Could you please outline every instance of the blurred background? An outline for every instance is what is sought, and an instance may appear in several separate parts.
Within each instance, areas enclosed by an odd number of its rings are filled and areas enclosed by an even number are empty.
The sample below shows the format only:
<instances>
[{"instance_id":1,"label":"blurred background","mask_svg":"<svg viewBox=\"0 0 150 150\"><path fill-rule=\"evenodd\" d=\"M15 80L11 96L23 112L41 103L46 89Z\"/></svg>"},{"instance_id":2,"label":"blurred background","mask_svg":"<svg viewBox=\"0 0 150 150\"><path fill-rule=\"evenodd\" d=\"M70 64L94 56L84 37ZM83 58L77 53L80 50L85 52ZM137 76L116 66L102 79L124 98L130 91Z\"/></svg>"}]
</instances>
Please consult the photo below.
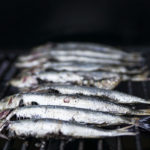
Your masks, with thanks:
<instances>
[{"instance_id":1,"label":"blurred background","mask_svg":"<svg viewBox=\"0 0 150 150\"><path fill-rule=\"evenodd\" d=\"M77 0L73 1L69 0L63 0L59 1L53 0L43 0L45 1L37 0L21 0L23 1L15 0L12 1L8 0L0 1L0 48L20 48L36 46L36 45L44 43L47 41L86 41L95 42L113 45L117 46L120 45L150 45L150 3L148 0L127 0L123 1L119 0L97 0L99 1L91 0Z\"/></svg>"}]
</instances>

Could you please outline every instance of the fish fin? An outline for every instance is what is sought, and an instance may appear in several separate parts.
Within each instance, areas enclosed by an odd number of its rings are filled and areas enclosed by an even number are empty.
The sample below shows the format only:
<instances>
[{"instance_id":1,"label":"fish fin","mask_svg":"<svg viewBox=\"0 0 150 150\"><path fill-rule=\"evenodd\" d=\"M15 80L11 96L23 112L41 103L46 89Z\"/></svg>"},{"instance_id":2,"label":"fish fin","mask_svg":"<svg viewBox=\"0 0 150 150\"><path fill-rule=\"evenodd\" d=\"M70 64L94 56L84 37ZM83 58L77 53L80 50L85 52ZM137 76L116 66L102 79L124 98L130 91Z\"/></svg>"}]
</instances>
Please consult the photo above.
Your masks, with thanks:
<instances>
[{"instance_id":1,"label":"fish fin","mask_svg":"<svg viewBox=\"0 0 150 150\"><path fill-rule=\"evenodd\" d=\"M146 71L142 73L137 75L133 76L131 80L134 81L149 81L150 79L148 76L149 76L150 72L148 71Z\"/></svg>"},{"instance_id":2,"label":"fish fin","mask_svg":"<svg viewBox=\"0 0 150 150\"><path fill-rule=\"evenodd\" d=\"M134 127L133 129L134 125L129 125L131 126L127 126L122 128L117 129L117 132L121 134L120 135L134 136L137 134L134 129Z\"/></svg>"},{"instance_id":3,"label":"fish fin","mask_svg":"<svg viewBox=\"0 0 150 150\"><path fill-rule=\"evenodd\" d=\"M144 115L142 116L146 115L144 116L149 115L150 115L150 109L140 109L139 108L138 113L135 114L138 115L142 115L140 116Z\"/></svg>"},{"instance_id":4,"label":"fish fin","mask_svg":"<svg viewBox=\"0 0 150 150\"><path fill-rule=\"evenodd\" d=\"M119 131L130 131L128 130L134 127L134 124L121 128L117 129Z\"/></svg>"},{"instance_id":5,"label":"fish fin","mask_svg":"<svg viewBox=\"0 0 150 150\"><path fill-rule=\"evenodd\" d=\"M139 119L138 124L139 127L148 131L150 131L150 116L146 116L148 117L144 117L141 119Z\"/></svg>"}]
</instances>

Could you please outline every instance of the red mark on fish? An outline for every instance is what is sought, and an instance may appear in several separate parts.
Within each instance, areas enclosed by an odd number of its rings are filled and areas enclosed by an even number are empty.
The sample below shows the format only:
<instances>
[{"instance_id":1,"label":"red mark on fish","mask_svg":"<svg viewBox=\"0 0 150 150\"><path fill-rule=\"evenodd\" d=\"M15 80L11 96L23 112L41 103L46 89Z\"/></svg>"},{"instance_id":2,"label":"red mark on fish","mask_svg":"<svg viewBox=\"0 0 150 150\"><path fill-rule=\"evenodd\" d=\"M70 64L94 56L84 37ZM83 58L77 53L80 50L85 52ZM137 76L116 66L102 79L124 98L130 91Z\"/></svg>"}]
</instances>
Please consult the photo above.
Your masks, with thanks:
<instances>
[{"instance_id":1,"label":"red mark on fish","mask_svg":"<svg viewBox=\"0 0 150 150\"><path fill-rule=\"evenodd\" d=\"M69 103L71 101L67 98L65 98L64 101L64 103Z\"/></svg>"}]
</instances>

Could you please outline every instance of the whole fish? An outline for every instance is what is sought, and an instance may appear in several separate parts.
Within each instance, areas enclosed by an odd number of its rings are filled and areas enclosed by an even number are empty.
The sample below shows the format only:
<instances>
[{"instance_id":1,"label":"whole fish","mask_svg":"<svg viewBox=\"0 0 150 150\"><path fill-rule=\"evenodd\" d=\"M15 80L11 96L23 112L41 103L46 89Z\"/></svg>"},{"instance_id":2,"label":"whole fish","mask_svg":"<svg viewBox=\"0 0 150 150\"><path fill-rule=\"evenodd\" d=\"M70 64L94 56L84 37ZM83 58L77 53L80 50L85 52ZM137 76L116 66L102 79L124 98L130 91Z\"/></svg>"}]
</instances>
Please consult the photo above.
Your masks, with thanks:
<instances>
[{"instance_id":1,"label":"whole fish","mask_svg":"<svg viewBox=\"0 0 150 150\"><path fill-rule=\"evenodd\" d=\"M62 56L68 55L81 56L85 56L99 58L105 59L109 59L122 60L123 58L123 56L122 55L118 55L111 53L105 53L94 51L88 50L68 50L70 51L66 50L68 51L64 50L54 50L53 48L53 50L41 52L33 54L31 54L24 56L20 56L18 59L18 60L23 62L32 60L39 59L40 57L61 55ZM82 52L84 51L84 53Z\"/></svg>"},{"instance_id":2,"label":"whole fish","mask_svg":"<svg viewBox=\"0 0 150 150\"><path fill-rule=\"evenodd\" d=\"M37 61L41 59L42 58L47 58L47 61L54 60L64 62L68 61L83 62L99 63L102 64L121 65L132 66L140 65L138 64L142 62L141 61L137 62L131 61L132 60L127 60L128 57L122 55L118 55L111 53L113 54L106 53L102 53L94 51L84 50L68 50L70 51L62 50L52 50L48 51L34 54L30 54L26 56L21 56L17 59L19 60L18 66L20 62L22 65L25 64L30 61Z\"/></svg>"},{"instance_id":3,"label":"whole fish","mask_svg":"<svg viewBox=\"0 0 150 150\"><path fill-rule=\"evenodd\" d=\"M92 43L78 43L69 42L65 43L61 43L53 44L49 43L38 47L32 50L32 53L36 53L45 51L49 51L53 48L56 50L67 50L65 51L70 50L87 50L101 52L109 54L108 53L114 54L115 53L117 55L122 55L129 56L133 62L132 58L133 59L137 60L135 59L141 60L141 55L138 53L129 53L116 48L100 44ZM52 47L52 45L53 45L55 46ZM128 57L127 59L129 59Z\"/></svg>"},{"instance_id":4,"label":"whole fish","mask_svg":"<svg viewBox=\"0 0 150 150\"><path fill-rule=\"evenodd\" d=\"M16 94L5 98L0 101L0 110L15 108L19 106L38 105L49 105L64 106L80 108L94 110L99 111L112 113L122 115L126 115L124 114L131 115L150 115L150 111L149 109L141 110L135 110L130 107L129 107L111 102L107 100L94 97L85 96L81 95L62 95L50 93L40 93L33 92L29 93Z\"/></svg>"},{"instance_id":5,"label":"whole fish","mask_svg":"<svg viewBox=\"0 0 150 150\"><path fill-rule=\"evenodd\" d=\"M91 127L84 125L80 124L70 123L65 121L49 119L37 119L33 120L26 120L14 121L10 121L3 123L1 123L1 127L0 129L1 133L1 137L5 137L9 138L16 137L27 138L25 137L44 138L51 138L49 137L55 138L53 137L62 138L71 138L69 137L76 138L99 138L108 137L123 136L127 136L136 135L136 133L130 132L126 129L121 129L107 130ZM4 135L2 134L4 130L6 134L7 133L9 134Z\"/></svg>"},{"instance_id":6,"label":"whole fish","mask_svg":"<svg viewBox=\"0 0 150 150\"><path fill-rule=\"evenodd\" d=\"M78 50L67 50L69 51L63 50L53 50L49 51L51 55L55 56L56 55L65 55L84 56L99 58L104 59L111 59L127 61L127 60L130 61L131 61L131 60L128 60L128 58L123 58L126 56L122 54L121 56L121 54L111 53L101 52L89 50L84 50L80 49L82 50L76 49ZM133 59L132 62L133 61L134 61Z\"/></svg>"},{"instance_id":7,"label":"whole fish","mask_svg":"<svg viewBox=\"0 0 150 150\"><path fill-rule=\"evenodd\" d=\"M109 65L113 66L111 65L118 66L129 66L133 67L140 66L140 63L124 62L123 62L119 60L106 59L93 57L80 56L65 54L67 55L58 55L52 56L48 54L45 54L45 57L44 55L36 59L34 59L27 61L20 62L16 63L16 66L22 68L29 68L29 65L31 69L31 67L35 67L37 65L41 65L47 62L72 62L83 63L81 62L86 63L96 63L102 65Z\"/></svg>"},{"instance_id":8,"label":"whole fish","mask_svg":"<svg viewBox=\"0 0 150 150\"><path fill-rule=\"evenodd\" d=\"M137 120L138 119L135 119L119 116L108 113L106 113L98 111L93 111L85 109L69 107L57 106L48 106L42 105L38 106L34 105L36 106L29 106L21 107L11 110L11 109L0 112L0 119L4 119L9 121L15 117L15 118L20 120L20 118L37 119L42 119L46 118L51 119L55 119L73 122L75 122L87 124L92 124L100 126L107 126L125 124L136 124Z\"/></svg>"},{"instance_id":9,"label":"whole fish","mask_svg":"<svg viewBox=\"0 0 150 150\"><path fill-rule=\"evenodd\" d=\"M97 71L75 71L73 72L80 75L84 75L85 77L85 75L89 78L96 78L94 79L98 80L96 79L101 80L105 78L115 78L113 77L121 78L122 81L146 81L150 79L148 78L150 73L148 72L150 71L145 71L139 74L132 75L124 74L117 73L113 72ZM37 74L43 71L44 72L52 71L48 69L46 70L43 68L30 68L32 69L27 69L21 70L21 71L17 76L18 78L26 75L30 75L33 74L31 75Z\"/></svg>"},{"instance_id":10,"label":"whole fish","mask_svg":"<svg viewBox=\"0 0 150 150\"><path fill-rule=\"evenodd\" d=\"M147 66L135 68L130 67L128 68L124 66L119 66L105 65L94 63L85 63L81 62L83 63L66 62L61 62L63 63L58 62L54 63L52 62L48 62L41 65L35 67L37 67L43 70L48 70L46 69L51 70L62 71L66 70L64 71L104 71L117 73L134 74L139 74L143 72L144 72L145 69L146 71ZM29 64L25 66L28 66L29 68L33 68L32 63L27 63ZM19 64L16 64L18 68L19 66L22 67Z\"/></svg>"},{"instance_id":11,"label":"whole fish","mask_svg":"<svg viewBox=\"0 0 150 150\"><path fill-rule=\"evenodd\" d=\"M145 70L145 67L136 69L130 68L132 69L128 68L127 68L123 66L117 66L103 65L91 63L72 63L68 64L70 63L64 65L60 63L61 64L55 64L47 63L42 66L42 67L48 69L52 69L60 71L64 70L69 71L99 71L97 70L107 71L119 73L134 74L140 73L144 71L142 70Z\"/></svg>"},{"instance_id":12,"label":"whole fish","mask_svg":"<svg viewBox=\"0 0 150 150\"><path fill-rule=\"evenodd\" d=\"M125 93L112 90L98 89L100 88L92 87L81 86L73 85L64 85L48 84L44 84L42 85L33 87L30 89L22 89L22 91L34 92L39 91L54 91L61 94L81 94L89 96L97 96L101 98L103 98L101 97L107 98L111 101L116 103L129 104L141 103L146 104L150 104L150 101L146 100L145 99L130 95Z\"/></svg>"},{"instance_id":13,"label":"whole fish","mask_svg":"<svg viewBox=\"0 0 150 150\"><path fill-rule=\"evenodd\" d=\"M119 76L112 76L108 74L108 75L104 77L104 74L99 76L95 74L95 76L94 77L94 73L90 75L89 73L85 74L81 73L69 72L61 72L47 71L49 72L44 72L38 73L34 75L27 75L19 77L16 79L11 80L10 83L13 86L22 88L23 87L31 87L31 86L39 84L39 78L41 82L42 81L54 83L70 83L80 85L94 86L99 88L112 89L118 85L120 83L121 79Z\"/></svg>"}]
</instances>

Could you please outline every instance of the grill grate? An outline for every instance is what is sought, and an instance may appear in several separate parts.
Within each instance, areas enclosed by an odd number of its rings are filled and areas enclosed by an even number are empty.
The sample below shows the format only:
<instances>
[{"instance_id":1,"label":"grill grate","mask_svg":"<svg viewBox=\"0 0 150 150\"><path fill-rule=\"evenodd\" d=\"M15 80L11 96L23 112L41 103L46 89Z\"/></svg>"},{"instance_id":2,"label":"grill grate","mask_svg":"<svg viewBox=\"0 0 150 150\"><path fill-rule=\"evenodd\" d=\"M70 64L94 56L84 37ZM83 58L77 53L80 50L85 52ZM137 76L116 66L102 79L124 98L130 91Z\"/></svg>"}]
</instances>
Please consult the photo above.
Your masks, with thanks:
<instances>
[{"instance_id":1,"label":"grill grate","mask_svg":"<svg viewBox=\"0 0 150 150\"><path fill-rule=\"evenodd\" d=\"M43 150L73 150L87 150L91 149L100 150L106 149L104 150L128 150L132 149L139 150L143 150L150 149L149 138L150 140L150 135L142 134L139 131L137 127L136 130L138 134L134 137L125 137L109 138L97 140L70 140L72 141L56 140L52 139L45 141L39 142L41 141L35 141L34 139L24 140L15 139L11 139L7 141L3 139L0 140L0 149L5 150L32 150L36 149ZM3 55L0 55L0 90L1 88L0 94L0 98L5 97L3 96L9 95L15 92L15 89L6 84L9 80L17 74L17 70L13 65L17 56L17 55L13 54L5 55L7 54ZM149 81L147 82L125 82L121 83L117 89L117 90L134 95L144 98L149 99L150 97L150 93L148 92L150 89L150 83Z\"/></svg>"}]
</instances>

